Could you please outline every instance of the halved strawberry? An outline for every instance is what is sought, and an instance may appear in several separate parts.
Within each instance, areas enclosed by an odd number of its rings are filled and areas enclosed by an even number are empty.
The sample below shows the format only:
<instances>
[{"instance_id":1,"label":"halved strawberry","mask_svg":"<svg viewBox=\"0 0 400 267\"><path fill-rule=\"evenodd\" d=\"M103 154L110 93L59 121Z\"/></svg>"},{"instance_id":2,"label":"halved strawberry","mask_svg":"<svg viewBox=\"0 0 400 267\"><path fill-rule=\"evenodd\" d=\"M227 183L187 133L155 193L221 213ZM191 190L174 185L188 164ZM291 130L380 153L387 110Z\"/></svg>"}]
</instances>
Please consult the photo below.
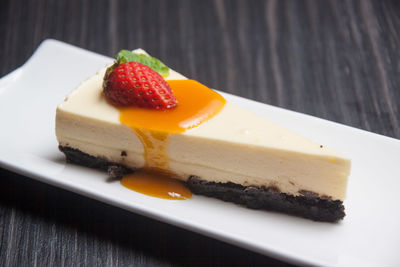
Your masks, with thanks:
<instances>
[{"instance_id":1,"label":"halved strawberry","mask_svg":"<svg viewBox=\"0 0 400 267\"><path fill-rule=\"evenodd\" d=\"M108 70L104 78L103 89L105 95L112 104L119 106L135 106L143 108L156 109L161 110L170 109L176 107L177 101L170 87L161 75L147 66L137 62L127 62L118 65L117 63Z\"/></svg>"}]
</instances>

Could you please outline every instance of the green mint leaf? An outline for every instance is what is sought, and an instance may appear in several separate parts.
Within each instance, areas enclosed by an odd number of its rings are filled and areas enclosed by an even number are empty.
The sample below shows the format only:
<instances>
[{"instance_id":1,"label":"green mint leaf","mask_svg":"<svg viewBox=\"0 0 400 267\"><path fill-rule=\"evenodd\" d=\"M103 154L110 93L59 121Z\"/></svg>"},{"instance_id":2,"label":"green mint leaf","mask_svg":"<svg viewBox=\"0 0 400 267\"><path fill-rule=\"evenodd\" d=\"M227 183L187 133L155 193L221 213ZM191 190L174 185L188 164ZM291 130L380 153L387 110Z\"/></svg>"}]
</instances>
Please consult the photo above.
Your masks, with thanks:
<instances>
[{"instance_id":1,"label":"green mint leaf","mask_svg":"<svg viewBox=\"0 0 400 267\"><path fill-rule=\"evenodd\" d=\"M120 64L127 62L137 62L145 65L151 68L155 71L157 72L164 77L168 76L169 74L169 69L166 65L156 58L145 54L141 54L132 52L128 50L121 50L117 55L116 59L119 65Z\"/></svg>"}]
</instances>

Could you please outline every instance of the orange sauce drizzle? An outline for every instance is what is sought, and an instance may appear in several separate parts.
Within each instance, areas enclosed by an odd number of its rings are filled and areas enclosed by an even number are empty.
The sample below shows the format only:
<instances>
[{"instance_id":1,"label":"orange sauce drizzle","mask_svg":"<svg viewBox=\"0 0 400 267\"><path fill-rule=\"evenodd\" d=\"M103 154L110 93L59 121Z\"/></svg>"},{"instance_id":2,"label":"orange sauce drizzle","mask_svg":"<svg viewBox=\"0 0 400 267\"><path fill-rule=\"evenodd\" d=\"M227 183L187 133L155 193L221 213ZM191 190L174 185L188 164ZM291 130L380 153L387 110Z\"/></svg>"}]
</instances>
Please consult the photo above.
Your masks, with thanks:
<instances>
[{"instance_id":1,"label":"orange sauce drizzle","mask_svg":"<svg viewBox=\"0 0 400 267\"><path fill-rule=\"evenodd\" d=\"M163 198L174 199L185 199L190 198L191 194L187 187L186 189L190 194L183 190L184 186L182 182L172 179L173 175L169 170L168 143L168 139L171 133L181 133L187 130L195 127L208 120L221 111L227 101L221 95L198 82L194 80L167 80L178 102L177 106L174 109L162 111L132 107L119 108L120 112L120 121L131 128L136 134L141 141L144 147L144 155L146 162L145 167L141 170L122 178L121 184L135 191L149 195ZM171 198L167 196L176 194L186 196L181 198L175 196Z\"/></svg>"},{"instance_id":2,"label":"orange sauce drizzle","mask_svg":"<svg viewBox=\"0 0 400 267\"><path fill-rule=\"evenodd\" d=\"M178 133L197 126L211 118L222 109L226 101L221 95L198 82L194 80L166 80L178 101L177 107L170 110L161 111L134 107L120 108L120 121L134 129L138 128L161 132L172 133Z\"/></svg>"}]
</instances>

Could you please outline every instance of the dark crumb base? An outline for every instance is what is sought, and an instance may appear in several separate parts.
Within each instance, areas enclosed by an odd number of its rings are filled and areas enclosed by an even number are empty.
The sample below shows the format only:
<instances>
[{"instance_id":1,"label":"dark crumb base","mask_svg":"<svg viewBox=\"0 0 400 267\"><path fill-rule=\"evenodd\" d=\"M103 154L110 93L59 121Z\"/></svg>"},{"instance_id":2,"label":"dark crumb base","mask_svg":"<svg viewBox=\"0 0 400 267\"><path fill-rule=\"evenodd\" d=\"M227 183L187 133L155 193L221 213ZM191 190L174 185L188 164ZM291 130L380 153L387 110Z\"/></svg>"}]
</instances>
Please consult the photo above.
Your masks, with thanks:
<instances>
[{"instance_id":1,"label":"dark crumb base","mask_svg":"<svg viewBox=\"0 0 400 267\"><path fill-rule=\"evenodd\" d=\"M344 207L342 201L338 200L333 200L327 197L320 197L315 193L307 191L301 191L300 197L282 193L276 187L258 187L244 186L232 183L222 183L208 182L192 175L186 183L188 187L193 193L215 198L247 206L248 208L269 210L281 212L306 218L316 221L336 222L345 216ZM59 146L59 148L66 156L68 162L86 166L92 168L107 170L111 178L120 178L125 174L133 172L134 171L120 164L109 162L105 159L94 157L78 150L67 147Z\"/></svg>"},{"instance_id":2,"label":"dark crumb base","mask_svg":"<svg viewBox=\"0 0 400 267\"><path fill-rule=\"evenodd\" d=\"M59 150L63 152L66 156L67 162L81 165L92 168L101 169L107 171L110 178L115 179L120 179L124 175L133 172L134 170L128 168L123 165L116 163L109 162L105 159L89 155L79 150L64 146L59 146Z\"/></svg>"},{"instance_id":3,"label":"dark crumb base","mask_svg":"<svg viewBox=\"0 0 400 267\"><path fill-rule=\"evenodd\" d=\"M323 197L319 197L316 193L305 191L301 191L301 196L295 196L282 193L277 189L273 187L246 187L238 184L230 183L222 183L208 182L200 179L192 175L186 183L190 190L194 193L216 198L226 201L247 206L248 208L257 209L261 209L277 211L306 218L316 221L336 222L345 216L344 207L342 201Z\"/></svg>"}]
</instances>

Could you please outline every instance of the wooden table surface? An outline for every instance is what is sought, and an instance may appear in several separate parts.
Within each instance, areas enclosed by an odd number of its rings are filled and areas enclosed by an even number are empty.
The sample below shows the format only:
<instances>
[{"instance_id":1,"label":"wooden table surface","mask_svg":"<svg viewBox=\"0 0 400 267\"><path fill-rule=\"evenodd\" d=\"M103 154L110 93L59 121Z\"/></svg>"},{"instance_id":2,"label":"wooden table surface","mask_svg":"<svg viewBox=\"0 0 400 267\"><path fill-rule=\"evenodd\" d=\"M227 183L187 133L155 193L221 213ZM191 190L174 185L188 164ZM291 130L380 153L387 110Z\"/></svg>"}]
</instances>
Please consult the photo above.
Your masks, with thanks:
<instances>
[{"instance_id":1,"label":"wooden table surface","mask_svg":"<svg viewBox=\"0 0 400 267\"><path fill-rule=\"evenodd\" d=\"M0 76L7 74L25 62L43 39L54 38L111 57L120 49L142 47L175 69L214 88L269 104L312 115L392 137L400 138L400 15L400 1L261 1L136 1L74 0L44 1L2 0L0 10ZM149 219L33 180L0 168L0 266L58 266L85 265L139 266L206 265L221 266L284 265L279 261L172 226ZM64 64L55 58L53 65Z\"/></svg>"}]
</instances>

